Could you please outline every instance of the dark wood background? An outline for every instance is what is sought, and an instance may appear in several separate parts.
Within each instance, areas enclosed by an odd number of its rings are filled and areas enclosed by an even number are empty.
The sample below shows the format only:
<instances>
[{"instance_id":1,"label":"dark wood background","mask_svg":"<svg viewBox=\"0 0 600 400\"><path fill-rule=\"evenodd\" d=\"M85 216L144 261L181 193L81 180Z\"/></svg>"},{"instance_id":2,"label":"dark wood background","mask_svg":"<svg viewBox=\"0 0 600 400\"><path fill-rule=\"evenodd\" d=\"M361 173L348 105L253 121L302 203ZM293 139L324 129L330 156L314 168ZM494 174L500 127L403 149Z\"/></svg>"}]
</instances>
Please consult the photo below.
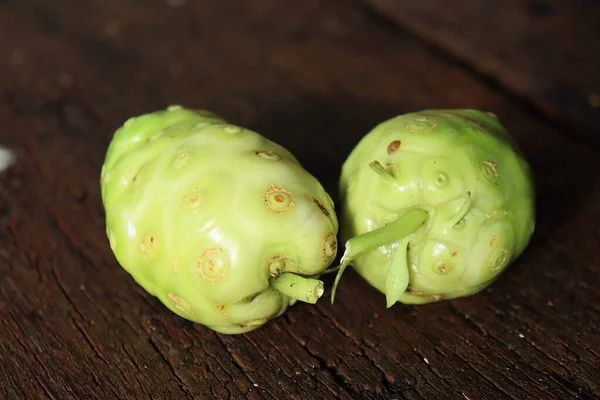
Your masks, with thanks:
<instances>
[{"instance_id":1,"label":"dark wood background","mask_svg":"<svg viewBox=\"0 0 600 400\"><path fill-rule=\"evenodd\" d=\"M9 1L0 1L0 143L16 151L19 161L0 178L0 399L501 399L592 399L600 397L600 159L600 3L596 0L399 0L207 1L147 0ZM174 103L211 109L288 147L337 199L336 186L341 164L359 138L378 122L403 112L436 107L470 107L497 112L523 149L536 174L539 216L536 233L526 253L491 287L474 297L417 307L400 305L386 310L384 298L352 272L346 274L334 307L324 297L316 306L298 305L264 328L242 336L220 335L175 316L142 289L117 265L108 247L99 192L99 171L113 130L128 117Z\"/></svg>"}]
</instances>

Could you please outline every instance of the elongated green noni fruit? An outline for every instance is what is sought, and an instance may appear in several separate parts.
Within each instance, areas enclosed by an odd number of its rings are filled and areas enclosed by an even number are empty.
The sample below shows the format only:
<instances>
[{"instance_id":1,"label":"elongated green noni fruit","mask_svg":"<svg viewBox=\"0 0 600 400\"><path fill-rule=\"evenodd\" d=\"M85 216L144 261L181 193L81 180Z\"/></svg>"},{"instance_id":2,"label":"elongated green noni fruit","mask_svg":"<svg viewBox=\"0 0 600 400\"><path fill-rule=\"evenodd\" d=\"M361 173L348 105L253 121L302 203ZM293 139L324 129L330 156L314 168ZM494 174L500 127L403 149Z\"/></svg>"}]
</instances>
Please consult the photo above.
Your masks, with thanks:
<instances>
[{"instance_id":1,"label":"elongated green noni fruit","mask_svg":"<svg viewBox=\"0 0 600 400\"><path fill-rule=\"evenodd\" d=\"M388 308L396 302L419 304L471 295L490 285L525 249L534 230L535 221L534 188L529 166L495 115L474 110L428 110L401 115L379 124L359 142L344 164L340 181L343 215L341 235L346 247L332 293L332 303L337 285L347 265L352 264L357 272L373 286L386 295Z\"/></svg>"},{"instance_id":2,"label":"elongated green noni fruit","mask_svg":"<svg viewBox=\"0 0 600 400\"><path fill-rule=\"evenodd\" d=\"M208 112L173 106L167 109L129 119L115 134L108 149L101 174L102 198L106 215L106 229L111 248L120 264L144 288L180 316L222 333L235 334L255 329L281 314L296 301L315 303L323 292L323 284L318 278L336 256L338 224L332 200L317 180L305 170L291 153L281 146L250 130L231 124Z\"/></svg>"}]
</instances>

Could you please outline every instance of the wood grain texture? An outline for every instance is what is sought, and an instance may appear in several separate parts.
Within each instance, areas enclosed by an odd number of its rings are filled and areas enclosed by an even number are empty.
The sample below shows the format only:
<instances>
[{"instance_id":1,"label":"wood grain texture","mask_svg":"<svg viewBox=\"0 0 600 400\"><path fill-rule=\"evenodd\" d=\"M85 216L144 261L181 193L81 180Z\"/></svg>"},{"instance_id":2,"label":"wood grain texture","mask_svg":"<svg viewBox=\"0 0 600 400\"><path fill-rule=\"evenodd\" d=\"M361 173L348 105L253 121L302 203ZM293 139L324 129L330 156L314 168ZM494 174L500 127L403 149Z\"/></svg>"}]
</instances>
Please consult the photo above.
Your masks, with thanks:
<instances>
[{"instance_id":1,"label":"wood grain texture","mask_svg":"<svg viewBox=\"0 0 600 400\"><path fill-rule=\"evenodd\" d=\"M385 18L393 21L400 27L414 34L478 75L482 79L502 89L516 101L565 130L571 130L582 138L600 143L600 76L597 71L600 60L600 2L593 0L507 0L503 1L477 0L453 0L442 3L435 0L414 1L376 0L356 0L374 8Z\"/></svg>"},{"instance_id":2,"label":"wood grain texture","mask_svg":"<svg viewBox=\"0 0 600 400\"><path fill-rule=\"evenodd\" d=\"M0 143L17 151L18 163L0 178L1 196L12 207L0 217L0 399L384 399L592 399L600 396L600 254L598 250L600 211L600 165L596 149L573 142L570 130L561 131L528 113L497 90L403 32L392 32L351 2L341 0L284 2L274 0L190 2L177 8L158 0L64 2L41 0L35 3L12 1L0 11L0 63ZM238 336L221 335L177 317L141 289L114 260L105 237L98 174L113 130L128 117L174 103L212 109L237 123L245 125L286 146L322 182L337 202L337 180L341 163L361 136L379 121L403 112L434 107L474 107L496 112L516 138L536 172L539 210L538 227L528 251L492 286L474 297L422 306L385 307L385 299L352 272L346 273L333 307L325 297L315 306L300 304L260 330Z\"/></svg>"}]
</instances>

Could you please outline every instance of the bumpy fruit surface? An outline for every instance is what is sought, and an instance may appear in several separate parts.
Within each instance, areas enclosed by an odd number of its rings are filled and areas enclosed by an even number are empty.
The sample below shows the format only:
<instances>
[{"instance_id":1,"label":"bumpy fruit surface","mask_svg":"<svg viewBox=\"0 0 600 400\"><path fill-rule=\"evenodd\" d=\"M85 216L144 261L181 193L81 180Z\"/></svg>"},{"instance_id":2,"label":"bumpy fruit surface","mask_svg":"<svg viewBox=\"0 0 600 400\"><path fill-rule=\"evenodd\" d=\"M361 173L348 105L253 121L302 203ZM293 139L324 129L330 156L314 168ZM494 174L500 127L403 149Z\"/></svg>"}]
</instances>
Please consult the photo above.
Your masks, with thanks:
<instances>
[{"instance_id":1,"label":"bumpy fruit surface","mask_svg":"<svg viewBox=\"0 0 600 400\"><path fill-rule=\"evenodd\" d=\"M505 129L494 114L470 110L428 110L402 115L379 124L359 142L344 164L340 181L343 215L341 235L347 246L333 291L332 301L341 275L348 264L352 264L357 272L373 286L386 295L388 307L399 301L403 303L424 303L471 295L488 286L522 253L528 244L535 226L534 188L529 167Z\"/></svg>"},{"instance_id":2,"label":"bumpy fruit surface","mask_svg":"<svg viewBox=\"0 0 600 400\"><path fill-rule=\"evenodd\" d=\"M106 215L106 229L111 248L120 264L144 288L181 317L205 325L218 332L232 334L250 331L285 312L286 308L298 300L314 304L323 292L323 284L317 278L336 256L338 224L332 200L316 179L305 170L291 153L279 145L250 130L231 124L208 112L173 106L167 109L129 119L115 134L109 146L101 174L102 197Z\"/></svg>"}]
</instances>

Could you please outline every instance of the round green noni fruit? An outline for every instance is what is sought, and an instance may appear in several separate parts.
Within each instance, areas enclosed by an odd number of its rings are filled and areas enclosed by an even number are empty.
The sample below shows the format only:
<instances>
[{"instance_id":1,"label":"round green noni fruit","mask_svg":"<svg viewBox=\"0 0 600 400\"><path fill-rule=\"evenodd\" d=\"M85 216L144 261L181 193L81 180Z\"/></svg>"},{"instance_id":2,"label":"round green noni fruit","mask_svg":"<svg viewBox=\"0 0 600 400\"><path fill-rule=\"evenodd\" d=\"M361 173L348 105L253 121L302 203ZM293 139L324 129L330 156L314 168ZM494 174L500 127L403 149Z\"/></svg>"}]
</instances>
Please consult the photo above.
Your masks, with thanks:
<instances>
[{"instance_id":1,"label":"round green noni fruit","mask_svg":"<svg viewBox=\"0 0 600 400\"><path fill-rule=\"evenodd\" d=\"M331 302L342 274L350 263L367 282L386 295L388 308L396 302L419 304L472 295L490 285L526 248L534 231L535 219L534 186L530 168L506 130L494 114L475 110L427 110L401 115L379 124L358 143L343 165L340 183L342 218L341 237L345 244L345 250L332 292Z\"/></svg>"},{"instance_id":2,"label":"round green noni fruit","mask_svg":"<svg viewBox=\"0 0 600 400\"><path fill-rule=\"evenodd\" d=\"M222 333L235 334L250 331L279 316L296 301L315 303L323 293L323 284L318 278L336 256L338 224L332 200L317 180L303 168L294 156L283 147L248 129L229 123L210 112L172 106L167 109L132 118L116 131L108 148L101 174L101 189L106 218L106 230L112 251L120 265L147 291L180 316Z\"/></svg>"}]
</instances>

